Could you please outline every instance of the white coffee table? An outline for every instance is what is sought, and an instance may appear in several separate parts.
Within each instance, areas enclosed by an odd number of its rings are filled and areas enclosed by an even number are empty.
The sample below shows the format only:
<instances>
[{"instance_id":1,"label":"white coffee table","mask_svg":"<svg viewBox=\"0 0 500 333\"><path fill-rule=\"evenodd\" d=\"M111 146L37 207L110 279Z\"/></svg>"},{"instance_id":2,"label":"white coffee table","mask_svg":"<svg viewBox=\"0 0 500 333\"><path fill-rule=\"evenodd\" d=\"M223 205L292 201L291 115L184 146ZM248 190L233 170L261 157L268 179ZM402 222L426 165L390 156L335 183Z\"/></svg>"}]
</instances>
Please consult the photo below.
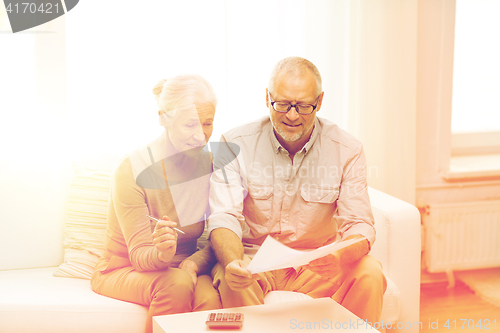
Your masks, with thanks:
<instances>
[{"instance_id":1,"label":"white coffee table","mask_svg":"<svg viewBox=\"0 0 500 333\"><path fill-rule=\"evenodd\" d=\"M153 333L179 333L218 332L245 332L258 333L295 332L299 331L314 332L355 332L378 333L378 331L372 328L359 318L330 298L316 299L242 307L224 309L213 311L205 311L159 316L153 317ZM244 320L242 330L211 330L204 324L210 312L224 313L229 312L239 312L244 314Z\"/></svg>"}]
</instances>

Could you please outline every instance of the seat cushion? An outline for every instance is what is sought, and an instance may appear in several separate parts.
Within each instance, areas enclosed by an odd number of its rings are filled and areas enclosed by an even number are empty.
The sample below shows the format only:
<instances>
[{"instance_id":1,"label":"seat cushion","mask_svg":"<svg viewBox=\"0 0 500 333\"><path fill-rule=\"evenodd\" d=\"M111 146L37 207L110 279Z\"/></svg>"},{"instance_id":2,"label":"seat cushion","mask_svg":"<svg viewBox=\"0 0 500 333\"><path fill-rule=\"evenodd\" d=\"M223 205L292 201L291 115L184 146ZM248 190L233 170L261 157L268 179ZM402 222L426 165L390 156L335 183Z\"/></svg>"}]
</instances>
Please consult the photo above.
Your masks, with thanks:
<instances>
[{"instance_id":1,"label":"seat cushion","mask_svg":"<svg viewBox=\"0 0 500 333\"><path fill-rule=\"evenodd\" d=\"M381 317L381 321L385 323L396 323L399 317L400 311L400 293L396 285L389 279L387 279L387 288L383 298L383 305ZM294 301L300 300L311 299L311 297L305 294L296 292L286 291L270 291L264 298L264 303L269 304Z\"/></svg>"},{"instance_id":2,"label":"seat cushion","mask_svg":"<svg viewBox=\"0 0 500 333\"><path fill-rule=\"evenodd\" d=\"M124 333L128 332L132 333L144 332L147 314L147 308L143 306L110 298L94 293L91 288L89 280L83 279L55 277L53 275L57 267L19 270L0 271L0 332L5 333L33 332L44 333L120 332Z\"/></svg>"}]
</instances>

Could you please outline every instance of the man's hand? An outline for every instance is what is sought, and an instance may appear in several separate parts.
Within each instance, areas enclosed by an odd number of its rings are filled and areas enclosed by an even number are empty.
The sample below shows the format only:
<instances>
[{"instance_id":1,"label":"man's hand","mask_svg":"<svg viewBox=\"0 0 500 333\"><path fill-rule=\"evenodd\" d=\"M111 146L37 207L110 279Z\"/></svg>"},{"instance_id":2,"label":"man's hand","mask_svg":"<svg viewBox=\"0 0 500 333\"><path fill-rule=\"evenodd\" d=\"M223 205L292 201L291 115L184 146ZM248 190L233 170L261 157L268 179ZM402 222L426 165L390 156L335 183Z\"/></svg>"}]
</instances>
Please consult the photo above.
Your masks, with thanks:
<instances>
[{"instance_id":1,"label":"man's hand","mask_svg":"<svg viewBox=\"0 0 500 333\"><path fill-rule=\"evenodd\" d=\"M225 280L230 288L235 291L240 291L249 287L253 282L259 278L259 274L252 275L246 268L249 264L243 260L242 261L244 251L242 243L239 237L231 230L224 228L218 228L213 230L210 237L213 248L219 262L223 267L225 264Z\"/></svg>"},{"instance_id":2,"label":"man's hand","mask_svg":"<svg viewBox=\"0 0 500 333\"><path fill-rule=\"evenodd\" d=\"M321 258L316 259L310 262L306 267L315 273L323 277L332 278L337 274L340 268L339 251L337 251L332 254L327 255Z\"/></svg>"},{"instance_id":3,"label":"man's hand","mask_svg":"<svg viewBox=\"0 0 500 333\"><path fill-rule=\"evenodd\" d=\"M186 259L182 261L178 267L178 268L187 272L191 277L194 283L195 286L197 282L197 277L198 267L196 263L195 262L188 259Z\"/></svg>"},{"instance_id":4,"label":"man's hand","mask_svg":"<svg viewBox=\"0 0 500 333\"><path fill-rule=\"evenodd\" d=\"M176 226L177 224L169 219L169 217L165 215L161 221L157 222L155 229L152 235L153 239L153 243L158 251L158 257L160 261L165 262L170 262L175 254L176 252L177 238L177 234L172 228Z\"/></svg>"},{"instance_id":5,"label":"man's hand","mask_svg":"<svg viewBox=\"0 0 500 333\"><path fill-rule=\"evenodd\" d=\"M245 289L249 287L254 281L258 279L258 274L252 275L246 268L249 264L242 260L233 260L226 266L225 271L225 279L228 285L232 290L236 291L240 291Z\"/></svg>"},{"instance_id":6,"label":"man's hand","mask_svg":"<svg viewBox=\"0 0 500 333\"><path fill-rule=\"evenodd\" d=\"M347 265L358 260L369 252L369 245L368 241L364 236L358 235L353 235L346 238L344 241L352 239L361 239L359 241L321 258L312 261L305 267L319 275L328 278L333 278L338 272L341 266Z\"/></svg>"}]
</instances>

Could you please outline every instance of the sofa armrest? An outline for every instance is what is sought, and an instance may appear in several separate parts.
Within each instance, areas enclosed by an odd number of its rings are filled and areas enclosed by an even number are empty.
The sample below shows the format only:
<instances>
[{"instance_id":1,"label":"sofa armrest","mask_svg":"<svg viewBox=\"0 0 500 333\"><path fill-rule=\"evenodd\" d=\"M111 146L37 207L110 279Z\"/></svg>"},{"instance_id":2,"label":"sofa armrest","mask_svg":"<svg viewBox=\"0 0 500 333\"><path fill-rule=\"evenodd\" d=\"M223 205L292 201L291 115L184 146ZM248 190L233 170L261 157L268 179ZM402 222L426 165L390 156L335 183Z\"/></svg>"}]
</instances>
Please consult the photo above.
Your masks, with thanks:
<instances>
[{"instance_id":1,"label":"sofa armrest","mask_svg":"<svg viewBox=\"0 0 500 333\"><path fill-rule=\"evenodd\" d=\"M384 272L396 285L400 291L401 301L401 309L399 323L408 326L399 331L418 333L420 289L421 232L420 223L420 215L418 209L412 205L373 188L369 188L369 194L375 219L375 225L377 237L370 253L382 263Z\"/></svg>"}]
</instances>

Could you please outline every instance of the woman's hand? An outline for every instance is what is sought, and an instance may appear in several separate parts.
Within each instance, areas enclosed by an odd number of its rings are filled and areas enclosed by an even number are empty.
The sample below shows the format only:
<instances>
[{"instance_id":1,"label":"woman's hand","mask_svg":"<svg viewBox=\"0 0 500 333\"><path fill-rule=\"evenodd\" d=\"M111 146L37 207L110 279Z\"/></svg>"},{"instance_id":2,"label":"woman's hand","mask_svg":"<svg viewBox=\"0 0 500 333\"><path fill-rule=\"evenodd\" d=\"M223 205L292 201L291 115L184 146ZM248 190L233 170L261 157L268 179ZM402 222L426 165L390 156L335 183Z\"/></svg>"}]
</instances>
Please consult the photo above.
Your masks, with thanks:
<instances>
[{"instance_id":1,"label":"woman's hand","mask_svg":"<svg viewBox=\"0 0 500 333\"><path fill-rule=\"evenodd\" d=\"M197 282L197 277L198 267L196 263L195 262L188 259L186 259L182 261L178 267L178 268L187 272L191 277L194 283L195 286Z\"/></svg>"},{"instance_id":2,"label":"woman's hand","mask_svg":"<svg viewBox=\"0 0 500 333\"><path fill-rule=\"evenodd\" d=\"M153 243L158 251L158 257L160 261L165 262L170 262L174 256L176 252L177 239L177 235L176 231L171 229L177 225L175 222L171 221L169 217L165 215L161 221L157 222L155 229L152 235L153 239Z\"/></svg>"}]
</instances>

